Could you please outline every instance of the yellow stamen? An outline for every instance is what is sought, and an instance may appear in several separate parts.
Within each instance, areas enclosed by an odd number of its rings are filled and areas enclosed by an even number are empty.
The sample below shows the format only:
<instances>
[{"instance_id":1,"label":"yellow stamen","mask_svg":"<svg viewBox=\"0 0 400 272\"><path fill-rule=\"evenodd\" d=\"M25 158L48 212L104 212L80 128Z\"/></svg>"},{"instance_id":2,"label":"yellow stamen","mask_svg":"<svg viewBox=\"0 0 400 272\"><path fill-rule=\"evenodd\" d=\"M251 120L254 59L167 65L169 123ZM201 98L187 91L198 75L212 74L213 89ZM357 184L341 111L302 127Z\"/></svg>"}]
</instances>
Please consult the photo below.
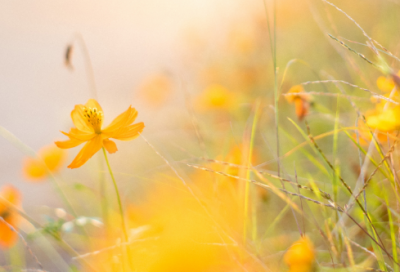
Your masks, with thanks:
<instances>
[{"instance_id":1,"label":"yellow stamen","mask_svg":"<svg viewBox=\"0 0 400 272\"><path fill-rule=\"evenodd\" d=\"M84 112L84 116L89 124L93 127L96 133L100 134L101 132L101 127L103 119L103 113L102 111L98 111L97 108L86 108L86 106L83 110Z\"/></svg>"}]
</instances>

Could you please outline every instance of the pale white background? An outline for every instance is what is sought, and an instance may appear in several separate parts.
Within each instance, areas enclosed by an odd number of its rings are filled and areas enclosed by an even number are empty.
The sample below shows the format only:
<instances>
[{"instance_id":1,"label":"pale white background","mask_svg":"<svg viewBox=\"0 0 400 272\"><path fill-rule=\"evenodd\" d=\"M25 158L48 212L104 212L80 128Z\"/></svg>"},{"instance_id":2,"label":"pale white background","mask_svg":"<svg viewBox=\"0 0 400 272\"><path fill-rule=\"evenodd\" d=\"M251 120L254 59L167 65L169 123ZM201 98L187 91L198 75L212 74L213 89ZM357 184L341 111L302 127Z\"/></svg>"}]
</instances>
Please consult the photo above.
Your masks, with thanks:
<instances>
[{"instance_id":1,"label":"pale white background","mask_svg":"<svg viewBox=\"0 0 400 272\"><path fill-rule=\"evenodd\" d=\"M67 130L71 125L69 114L75 104L85 103L91 95L82 52L76 47L73 56L74 72L65 68L63 61L66 45L72 41L75 34L80 33L85 39L92 61L99 99L105 111L107 123L131 104L139 110L138 120L146 123L145 135L155 140L168 128L173 129L172 117L187 114L178 90L173 102L179 105L168 115L150 111L138 101L133 101L135 90L145 76L164 69L172 72L175 77L185 81L187 72L182 62L182 55L185 50L182 42L186 34L194 28L207 39L218 39L238 16L245 14L250 8L250 1L233 0L156 0L136 1L120 0L106 1L58 0L8 1L0 0L0 125L12 132L20 139L35 150L62 137L60 130ZM21 169L24 154L0 137L0 186L10 183L22 190L25 207L46 204L57 198L48 182L37 184L28 183L22 178ZM73 170L78 179L82 169L75 170L64 169L63 174L68 176ZM206 54L208 50L212 50L213 44L209 42L201 53ZM139 140L131 145L139 149L143 142ZM70 151L69 162L79 149ZM261 1L255 1L255 6L263 8Z\"/></svg>"}]
</instances>

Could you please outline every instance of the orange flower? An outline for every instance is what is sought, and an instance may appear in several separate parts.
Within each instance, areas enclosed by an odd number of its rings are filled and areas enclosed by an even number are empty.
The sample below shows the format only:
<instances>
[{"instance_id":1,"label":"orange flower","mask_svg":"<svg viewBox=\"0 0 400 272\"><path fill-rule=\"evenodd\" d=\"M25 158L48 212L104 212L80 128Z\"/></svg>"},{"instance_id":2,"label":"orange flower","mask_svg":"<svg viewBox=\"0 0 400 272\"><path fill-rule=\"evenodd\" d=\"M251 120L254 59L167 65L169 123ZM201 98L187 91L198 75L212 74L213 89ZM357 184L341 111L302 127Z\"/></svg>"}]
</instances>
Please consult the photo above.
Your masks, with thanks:
<instances>
[{"instance_id":1,"label":"orange flower","mask_svg":"<svg viewBox=\"0 0 400 272\"><path fill-rule=\"evenodd\" d=\"M52 171L50 172L55 172L59 170L66 157L66 152L60 149L53 145L49 145L42 148L38 151L38 158L34 158L30 157L25 159L23 165L23 170L24 176L28 179L37 181L45 178L47 174L47 170Z\"/></svg>"},{"instance_id":2,"label":"orange flower","mask_svg":"<svg viewBox=\"0 0 400 272\"><path fill-rule=\"evenodd\" d=\"M304 91L303 87L300 85L296 85L291 88L288 93L289 95L284 96L289 103L295 103L295 111L297 116L300 121L308 114L310 105L310 96L306 94L304 95L297 95L297 93L303 93Z\"/></svg>"},{"instance_id":3,"label":"orange flower","mask_svg":"<svg viewBox=\"0 0 400 272\"><path fill-rule=\"evenodd\" d=\"M315 258L314 246L307 236L302 238L293 244L289 249L284 256L284 260L290 268L290 272L309 272L313 271L313 265Z\"/></svg>"},{"instance_id":4,"label":"orange flower","mask_svg":"<svg viewBox=\"0 0 400 272\"><path fill-rule=\"evenodd\" d=\"M132 140L139 136L139 133L143 131L144 126L143 122L132 124L136 119L138 112L130 106L127 110L114 119L105 129L102 129L103 117L103 110L96 100L90 99L85 105L77 104L71 114L72 120L76 128L71 128L70 133L62 132L62 133L70 138L68 140L55 142L58 147L65 149L72 148L86 142L86 143L72 162L68 167L72 169L80 167L98 151L103 147L110 153L114 153L118 150L115 142L111 141L110 138L126 141Z\"/></svg>"},{"instance_id":5,"label":"orange flower","mask_svg":"<svg viewBox=\"0 0 400 272\"><path fill-rule=\"evenodd\" d=\"M16 206L20 206L21 198L19 191L11 185L5 185L0 192L0 216L5 220L0 220L0 247L7 248L13 246L17 239L17 233L9 228L11 226L15 228L19 221L19 216L9 207L9 203L10 203Z\"/></svg>"},{"instance_id":6,"label":"orange flower","mask_svg":"<svg viewBox=\"0 0 400 272\"><path fill-rule=\"evenodd\" d=\"M310 105L308 101L307 101L303 99L299 98L295 100L295 111L297 116L300 121L308 114Z\"/></svg>"}]
</instances>

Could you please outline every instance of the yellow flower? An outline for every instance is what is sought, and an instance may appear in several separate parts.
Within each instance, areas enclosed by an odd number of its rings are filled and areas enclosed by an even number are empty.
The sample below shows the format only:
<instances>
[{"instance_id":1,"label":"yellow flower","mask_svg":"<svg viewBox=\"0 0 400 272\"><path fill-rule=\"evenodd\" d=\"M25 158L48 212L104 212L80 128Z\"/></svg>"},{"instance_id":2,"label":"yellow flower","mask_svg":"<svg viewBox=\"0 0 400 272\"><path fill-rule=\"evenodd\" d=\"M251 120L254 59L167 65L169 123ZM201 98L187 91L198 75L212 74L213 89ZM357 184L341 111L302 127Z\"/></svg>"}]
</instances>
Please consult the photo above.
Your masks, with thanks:
<instances>
[{"instance_id":1,"label":"yellow flower","mask_svg":"<svg viewBox=\"0 0 400 272\"><path fill-rule=\"evenodd\" d=\"M313 271L313 265L315 258L315 254L313 245L311 241L307 237L303 237L293 244L289 249L284 256L284 260L290 268L290 272L309 272Z\"/></svg>"},{"instance_id":2,"label":"yellow flower","mask_svg":"<svg viewBox=\"0 0 400 272\"><path fill-rule=\"evenodd\" d=\"M5 185L0 192L0 217L2 217L6 223L4 223L2 219L0 222L0 246L4 248L8 248L14 245L18 237L16 232L10 229L10 225L15 228L18 223L20 218L16 212L9 207L9 203L10 203L18 207L20 206L21 198L19 191L11 185Z\"/></svg>"},{"instance_id":3,"label":"yellow flower","mask_svg":"<svg viewBox=\"0 0 400 272\"><path fill-rule=\"evenodd\" d=\"M90 99L85 105L77 104L71 114L72 120L76 128L71 128L70 133L62 132L62 133L70 138L68 140L55 142L58 147L65 149L72 148L86 142L86 143L72 162L68 167L72 169L80 167L98 151L103 147L110 153L114 153L118 150L115 142L111 141L110 138L126 141L132 140L137 137L144 127L143 122L132 124L136 119L138 112L130 106L127 110L114 119L105 129L102 129L103 117L103 110L96 100Z\"/></svg>"},{"instance_id":4,"label":"yellow flower","mask_svg":"<svg viewBox=\"0 0 400 272\"><path fill-rule=\"evenodd\" d=\"M200 107L204 109L223 109L227 110L231 108L234 104L235 100L235 95L223 86L218 84L213 84L206 88L203 93L200 97Z\"/></svg>"},{"instance_id":5,"label":"yellow flower","mask_svg":"<svg viewBox=\"0 0 400 272\"><path fill-rule=\"evenodd\" d=\"M379 76L377 80L377 85L380 90L386 92L391 92L395 86L395 84L392 78L388 78L383 76Z\"/></svg>"},{"instance_id":6,"label":"yellow flower","mask_svg":"<svg viewBox=\"0 0 400 272\"><path fill-rule=\"evenodd\" d=\"M377 129L383 132L391 132L400 128L400 106L395 106L397 107L387 109L385 110L380 110L377 112L368 116L366 116L367 124L370 128L375 129Z\"/></svg>"},{"instance_id":7,"label":"yellow flower","mask_svg":"<svg viewBox=\"0 0 400 272\"><path fill-rule=\"evenodd\" d=\"M49 145L42 148L38 151L38 158L32 158L30 157L25 159L23 165L23 172L25 177L30 180L34 180L38 181L46 177L48 171L55 172L59 170L66 157L66 152L60 149L53 145Z\"/></svg>"},{"instance_id":8,"label":"yellow flower","mask_svg":"<svg viewBox=\"0 0 400 272\"><path fill-rule=\"evenodd\" d=\"M394 78L395 74L391 74L393 75L386 77L382 76L378 77L377 81L377 85L380 90L384 92L391 92L394 88L396 85L396 84L393 78ZM400 76L400 70L397 74L397 76Z\"/></svg>"}]
</instances>

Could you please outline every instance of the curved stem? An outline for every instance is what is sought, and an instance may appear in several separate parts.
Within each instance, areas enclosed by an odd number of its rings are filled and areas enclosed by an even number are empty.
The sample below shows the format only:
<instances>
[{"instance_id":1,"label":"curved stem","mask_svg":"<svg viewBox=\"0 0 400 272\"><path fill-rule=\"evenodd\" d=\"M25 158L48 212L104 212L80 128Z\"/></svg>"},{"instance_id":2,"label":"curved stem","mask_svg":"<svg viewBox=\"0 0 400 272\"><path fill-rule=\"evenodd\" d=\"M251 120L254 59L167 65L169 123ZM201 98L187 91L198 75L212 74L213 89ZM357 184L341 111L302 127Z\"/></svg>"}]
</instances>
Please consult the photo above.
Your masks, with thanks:
<instances>
[{"instance_id":1,"label":"curved stem","mask_svg":"<svg viewBox=\"0 0 400 272\"><path fill-rule=\"evenodd\" d=\"M111 168L109 163L106 151L104 147L102 147L103 152L106 162L107 166L113 182L117 197L119 208L122 226L122 227L124 234L124 238L125 242L128 242L128 235L127 233L125 221L123 209L119 192L114 176Z\"/></svg>"},{"instance_id":2,"label":"curved stem","mask_svg":"<svg viewBox=\"0 0 400 272\"><path fill-rule=\"evenodd\" d=\"M97 95L96 86L95 80L94 71L88 49L82 34L78 33L76 33L76 37L79 42L80 43L84 58L85 58L85 66L91 91L94 98L97 99Z\"/></svg>"}]
</instances>

